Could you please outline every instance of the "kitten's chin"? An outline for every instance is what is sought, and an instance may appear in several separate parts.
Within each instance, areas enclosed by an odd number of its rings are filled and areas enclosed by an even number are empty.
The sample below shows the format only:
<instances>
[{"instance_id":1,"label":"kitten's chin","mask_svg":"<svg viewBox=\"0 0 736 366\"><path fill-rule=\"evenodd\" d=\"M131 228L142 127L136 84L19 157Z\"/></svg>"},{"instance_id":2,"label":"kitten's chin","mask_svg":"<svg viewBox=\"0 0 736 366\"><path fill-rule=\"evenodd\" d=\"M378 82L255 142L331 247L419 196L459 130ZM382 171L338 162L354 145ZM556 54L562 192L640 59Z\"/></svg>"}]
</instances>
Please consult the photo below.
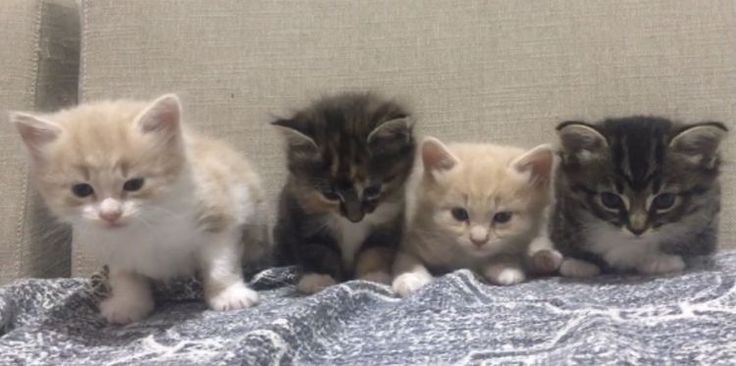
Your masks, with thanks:
<instances>
[{"instance_id":1,"label":"kitten's chin","mask_svg":"<svg viewBox=\"0 0 736 366\"><path fill-rule=\"evenodd\" d=\"M86 220L82 222L82 226L100 232L115 232L130 227L131 223L127 221L117 221L112 223L96 220Z\"/></svg>"},{"instance_id":2,"label":"kitten's chin","mask_svg":"<svg viewBox=\"0 0 736 366\"><path fill-rule=\"evenodd\" d=\"M476 257L485 257L495 253L499 250L493 245L484 245L480 247L470 244L468 245L462 245L466 252L470 255Z\"/></svg>"},{"instance_id":3,"label":"kitten's chin","mask_svg":"<svg viewBox=\"0 0 736 366\"><path fill-rule=\"evenodd\" d=\"M128 223L122 222L117 222L113 223L104 223L100 225L103 229L108 230L116 230L124 228L128 226Z\"/></svg>"},{"instance_id":4,"label":"kitten's chin","mask_svg":"<svg viewBox=\"0 0 736 366\"><path fill-rule=\"evenodd\" d=\"M625 227L621 227L621 232L624 239L634 242L651 240L655 233L653 229L648 229L642 233L636 234L631 231Z\"/></svg>"},{"instance_id":5,"label":"kitten's chin","mask_svg":"<svg viewBox=\"0 0 736 366\"><path fill-rule=\"evenodd\" d=\"M502 241L490 242L485 244L479 247L470 243L460 243L460 245L465 251L468 255L479 258L483 258L495 255L501 252L505 252L511 244L511 242L500 240Z\"/></svg>"}]
</instances>

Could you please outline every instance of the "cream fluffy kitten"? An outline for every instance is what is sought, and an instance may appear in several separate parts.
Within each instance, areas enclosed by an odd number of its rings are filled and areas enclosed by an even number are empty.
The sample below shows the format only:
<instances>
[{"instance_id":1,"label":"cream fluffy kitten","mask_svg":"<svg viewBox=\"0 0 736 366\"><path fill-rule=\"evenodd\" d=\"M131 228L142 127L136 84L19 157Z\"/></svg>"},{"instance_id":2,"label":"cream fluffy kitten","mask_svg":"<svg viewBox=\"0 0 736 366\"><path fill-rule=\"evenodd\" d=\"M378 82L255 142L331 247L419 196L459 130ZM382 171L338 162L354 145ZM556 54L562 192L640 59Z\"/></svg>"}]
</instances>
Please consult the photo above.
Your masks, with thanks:
<instances>
[{"instance_id":1,"label":"cream fluffy kitten","mask_svg":"<svg viewBox=\"0 0 736 366\"><path fill-rule=\"evenodd\" d=\"M48 115L13 113L11 119L17 127L31 156L32 173L39 190L49 208L59 219L72 225L77 243L94 252L110 269L111 296L100 304L101 313L109 322L123 324L141 320L155 308L149 280L162 280L199 273L203 280L206 302L215 310L238 309L254 305L259 296L244 283L241 270L241 256L252 259L262 253L266 241L264 225L261 221L263 200L258 176L246 161L225 144L199 136L183 127L179 99L174 95L165 95L152 102L113 101L90 103Z\"/></svg>"},{"instance_id":2,"label":"cream fluffy kitten","mask_svg":"<svg viewBox=\"0 0 736 366\"><path fill-rule=\"evenodd\" d=\"M508 285L524 281L529 270L536 270L532 263L553 261L551 269L537 268L545 272L556 270L562 257L551 249L551 243L541 235L551 194L549 182L554 159L553 149L545 145L526 151L519 148L486 144L452 144L447 146L435 138L426 138L420 147L421 165L418 163L409 186L407 214L408 228L394 267L395 277L392 288L403 297L430 282L433 275L463 268L474 270L493 284Z\"/></svg>"}]
</instances>

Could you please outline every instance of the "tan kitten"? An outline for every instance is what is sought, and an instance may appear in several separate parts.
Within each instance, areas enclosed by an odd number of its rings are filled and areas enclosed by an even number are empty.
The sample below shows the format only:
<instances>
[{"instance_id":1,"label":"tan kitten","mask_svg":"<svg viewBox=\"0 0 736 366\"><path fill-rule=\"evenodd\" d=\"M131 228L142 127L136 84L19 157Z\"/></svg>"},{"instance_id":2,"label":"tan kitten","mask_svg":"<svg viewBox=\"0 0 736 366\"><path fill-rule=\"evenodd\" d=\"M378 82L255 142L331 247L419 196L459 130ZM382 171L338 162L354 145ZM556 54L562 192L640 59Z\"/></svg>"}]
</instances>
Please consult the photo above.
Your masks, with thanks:
<instances>
[{"instance_id":1,"label":"tan kitten","mask_svg":"<svg viewBox=\"0 0 736 366\"><path fill-rule=\"evenodd\" d=\"M543 145L528 151L519 148L486 144L454 144L447 146L435 138L426 138L421 146L421 165L418 164L409 187L407 215L408 228L400 253L394 265L395 279L392 287L403 297L432 281L432 275L465 268L475 271L494 284L509 285L524 281L531 262L530 256L540 250L552 248L548 241L543 238L536 240L544 223L544 213L550 202L549 182L555 155L550 147ZM535 241L534 250L530 251L532 241ZM558 263L561 259L557 256L553 256Z\"/></svg>"},{"instance_id":2,"label":"tan kitten","mask_svg":"<svg viewBox=\"0 0 736 366\"><path fill-rule=\"evenodd\" d=\"M48 115L13 113L11 117L31 155L32 172L39 190L51 211L61 220L72 225L77 242L96 254L110 269L111 296L100 304L100 311L109 322L124 324L142 319L154 309L149 279L161 280L201 273L207 302L215 310L236 309L254 305L259 296L243 282L240 257L253 258L263 249L265 227L261 220L263 199L258 177L247 162L225 144L199 136L183 127L179 98L174 95L165 95L150 103L119 101L89 103Z\"/></svg>"}]
</instances>

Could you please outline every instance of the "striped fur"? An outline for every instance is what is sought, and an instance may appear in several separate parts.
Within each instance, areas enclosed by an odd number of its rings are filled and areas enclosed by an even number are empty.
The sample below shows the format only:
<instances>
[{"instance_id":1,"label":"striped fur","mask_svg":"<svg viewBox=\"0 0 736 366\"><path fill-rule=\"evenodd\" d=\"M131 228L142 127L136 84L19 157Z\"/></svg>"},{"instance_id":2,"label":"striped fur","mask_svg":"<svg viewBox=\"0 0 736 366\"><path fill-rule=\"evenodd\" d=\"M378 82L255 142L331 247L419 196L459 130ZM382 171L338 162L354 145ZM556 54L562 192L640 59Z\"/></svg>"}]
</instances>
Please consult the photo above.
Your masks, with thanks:
<instances>
[{"instance_id":1,"label":"striped fur","mask_svg":"<svg viewBox=\"0 0 736 366\"><path fill-rule=\"evenodd\" d=\"M718 147L726 132L724 124L714 122L686 125L675 123L663 118L636 116L622 119L609 119L597 124L589 124L582 122L565 122L558 126L561 142L561 162L555 185L556 204L550 227L550 235L557 248L568 257L586 260L604 269L631 270L647 273L658 273L681 269L682 257L711 254L715 249L720 203L720 186L718 181L720 161ZM667 194L674 203L670 208L657 203L667 201ZM619 206L611 205L611 201L619 201Z\"/></svg>"},{"instance_id":2,"label":"striped fur","mask_svg":"<svg viewBox=\"0 0 736 366\"><path fill-rule=\"evenodd\" d=\"M299 264L305 272L303 292L314 292L331 283L357 277L387 281L393 255L400 239L403 222L404 200L404 184L412 168L415 146L409 112L398 103L370 94L349 93L321 99L311 106L298 112L291 118L278 120L272 123L282 130L287 140L287 162L289 177L281 194L277 225L274 234L278 244L277 261L282 264Z\"/></svg>"}]
</instances>

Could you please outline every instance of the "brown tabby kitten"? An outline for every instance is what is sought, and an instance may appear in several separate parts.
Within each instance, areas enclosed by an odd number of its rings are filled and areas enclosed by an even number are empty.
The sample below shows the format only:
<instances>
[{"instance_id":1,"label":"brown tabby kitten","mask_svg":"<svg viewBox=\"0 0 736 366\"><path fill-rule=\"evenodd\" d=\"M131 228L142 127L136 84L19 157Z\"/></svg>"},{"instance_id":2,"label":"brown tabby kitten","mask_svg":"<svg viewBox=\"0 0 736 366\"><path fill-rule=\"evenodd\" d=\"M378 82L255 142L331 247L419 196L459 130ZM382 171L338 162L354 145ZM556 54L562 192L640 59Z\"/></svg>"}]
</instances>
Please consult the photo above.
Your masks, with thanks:
<instances>
[{"instance_id":1,"label":"brown tabby kitten","mask_svg":"<svg viewBox=\"0 0 736 366\"><path fill-rule=\"evenodd\" d=\"M414 162L415 144L408 110L395 102L367 93L347 93L322 99L291 117L273 122L286 136L289 175L280 197L278 220L274 233L277 244L276 262L280 264L298 264L304 273L297 287L301 292L314 293L337 282L357 277L383 283L389 283L392 262L401 236L404 214L404 185Z\"/></svg>"},{"instance_id":2,"label":"brown tabby kitten","mask_svg":"<svg viewBox=\"0 0 736 366\"><path fill-rule=\"evenodd\" d=\"M550 236L556 247L566 257L560 268L561 275L572 277L590 277L602 272L633 271L643 274L660 274L682 271L689 257L712 254L716 249L719 215L721 204L719 173L721 161L719 148L727 133L726 127L717 121L685 125L661 117L633 116L625 118L608 119L596 124L574 121L564 122L557 127L561 142L561 162L555 183L556 202L550 225Z\"/></svg>"}]
</instances>

